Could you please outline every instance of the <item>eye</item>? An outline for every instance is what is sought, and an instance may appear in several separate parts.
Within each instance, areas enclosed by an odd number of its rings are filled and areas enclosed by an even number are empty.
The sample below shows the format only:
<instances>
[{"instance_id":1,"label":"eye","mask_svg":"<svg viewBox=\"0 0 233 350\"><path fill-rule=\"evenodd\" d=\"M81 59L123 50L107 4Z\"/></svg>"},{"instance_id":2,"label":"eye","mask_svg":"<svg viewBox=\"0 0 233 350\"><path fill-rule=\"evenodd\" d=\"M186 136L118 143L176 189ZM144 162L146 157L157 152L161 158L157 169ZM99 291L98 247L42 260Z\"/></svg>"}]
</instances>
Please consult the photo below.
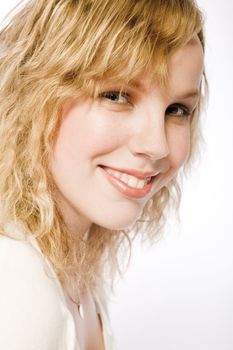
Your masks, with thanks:
<instances>
[{"instance_id":1,"label":"eye","mask_svg":"<svg viewBox=\"0 0 233 350\"><path fill-rule=\"evenodd\" d=\"M166 115L169 115L182 118L187 118L191 115L191 111L188 107L181 104L172 104L174 105L169 106L166 111Z\"/></svg>"},{"instance_id":2,"label":"eye","mask_svg":"<svg viewBox=\"0 0 233 350\"><path fill-rule=\"evenodd\" d=\"M130 96L129 94L125 92L115 91L106 91L108 92L103 92L98 95L99 98L104 98L111 101L109 102L112 102L118 104L129 104L130 102Z\"/></svg>"}]
</instances>

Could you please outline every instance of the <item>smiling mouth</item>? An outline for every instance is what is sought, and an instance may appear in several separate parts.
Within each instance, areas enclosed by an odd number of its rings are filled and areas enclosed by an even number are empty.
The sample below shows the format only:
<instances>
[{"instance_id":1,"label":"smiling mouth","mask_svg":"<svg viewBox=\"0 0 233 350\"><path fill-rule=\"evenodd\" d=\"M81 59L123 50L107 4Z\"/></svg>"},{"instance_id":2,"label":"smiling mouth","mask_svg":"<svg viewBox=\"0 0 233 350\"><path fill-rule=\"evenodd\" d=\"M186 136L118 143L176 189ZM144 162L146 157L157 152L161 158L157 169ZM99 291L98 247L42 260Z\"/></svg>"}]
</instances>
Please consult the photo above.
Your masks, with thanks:
<instances>
[{"instance_id":1,"label":"smiling mouth","mask_svg":"<svg viewBox=\"0 0 233 350\"><path fill-rule=\"evenodd\" d=\"M136 175L132 174L134 172L127 171L126 169L126 172L109 167L105 166L100 166L101 168L109 174L128 185L128 186L133 188L137 188L141 189L142 188L146 185L152 182L156 175L152 176L147 176L143 177L138 171Z\"/></svg>"},{"instance_id":2,"label":"smiling mouth","mask_svg":"<svg viewBox=\"0 0 233 350\"><path fill-rule=\"evenodd\" d=\"M128 176L127 174L116 171L113 171L113 170L106 167L100 166L102 170L104 175L113 187L128 198L137 199L143 198L151 192L153 187L153 184L158 176L158 174L154 176L143 178L145 179L139 179L135 177L131 176Z\"/></svg>"}]
</instances>

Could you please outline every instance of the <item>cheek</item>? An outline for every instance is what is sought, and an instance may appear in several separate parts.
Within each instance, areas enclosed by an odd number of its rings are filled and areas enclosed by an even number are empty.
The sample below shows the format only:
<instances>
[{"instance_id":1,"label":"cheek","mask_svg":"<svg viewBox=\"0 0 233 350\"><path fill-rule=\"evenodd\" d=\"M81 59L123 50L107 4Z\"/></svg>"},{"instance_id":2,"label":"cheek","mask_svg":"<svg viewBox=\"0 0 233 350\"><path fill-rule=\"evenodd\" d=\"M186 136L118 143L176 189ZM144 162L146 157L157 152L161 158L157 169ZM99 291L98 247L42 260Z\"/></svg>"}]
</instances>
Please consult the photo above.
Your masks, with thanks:
<instances>
[{"instance_id":1,"label":"cheek","mask_svg":"<svg viewBox=\"0 0 233 350\"><path fill-rule=\"evenodd\" d=\"M168 141L170 152L170 157L169 155L171 168L175 170L177 170L184 164L188 157L190 150L190 129L189 125L186 125L169 132L168 135Z\"/></svg>"},{"instance_id":2,"label":"cheek","mask_svg":"<svg viewBox=\"0 0 233 350\"><path fill-rule=\"evenodd\" d=\"M105 117L101 115L101 119L97 113L92 113L84 108L79 107L62 116L62 120L56 143L54 152L56 157L65 162L70 162L70 165L78 162L87 160L111 151L118 146L119 138L113 123L108 122Z\"/></svg>"}]
</instances>

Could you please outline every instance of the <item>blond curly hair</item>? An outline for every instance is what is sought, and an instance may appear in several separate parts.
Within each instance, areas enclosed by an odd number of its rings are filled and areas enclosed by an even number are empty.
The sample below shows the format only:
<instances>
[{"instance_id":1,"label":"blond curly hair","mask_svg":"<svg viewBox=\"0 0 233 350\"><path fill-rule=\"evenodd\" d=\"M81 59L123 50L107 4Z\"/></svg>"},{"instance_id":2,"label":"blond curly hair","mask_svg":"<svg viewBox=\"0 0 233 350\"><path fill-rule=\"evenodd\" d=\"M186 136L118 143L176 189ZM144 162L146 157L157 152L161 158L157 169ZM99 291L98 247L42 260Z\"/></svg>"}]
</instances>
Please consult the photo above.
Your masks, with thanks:
<instances>
[{"instance_id":1,"label":"blond curly hair","mask_svg":"<svg viewBox=\"0 0 233 350\"><path fill-rule=\"evenodd\" d=\"M49 163L59 126L63 106L66 101L83 93L94 97L96 82L108 79L112 82L131 81L143 70L149 69L153 77L163 85L167 82L169 57L190 39L193 34L197 33L204 51L203 16L195 1L189 0L31 0L25 3L0 31L0 155L0 222L1 234L5 234L4 223L11 221L24 223L26 231L36 238L45 256L49 258L63 286L73 285L80 291L83 284L93 288L107 280L105 266L112 281L116 271L120 271L118 254L121 247L125 247L130 252L132 239L140 234L153 243L165 224L169 206L178 210L181 196L181 175L157 192L145 206L139 219L131 229L111 231L93 223L87 239L72 236L66 226L54 195L57 189L49 169ZM183 171L190 169L198 152L202 137L199 117L204 101L206 87L202 92L202 97L190 120L191 126L191 150ZM206 77L203 73L202 88L207 86Z\"/></svg>"}]
</instances>

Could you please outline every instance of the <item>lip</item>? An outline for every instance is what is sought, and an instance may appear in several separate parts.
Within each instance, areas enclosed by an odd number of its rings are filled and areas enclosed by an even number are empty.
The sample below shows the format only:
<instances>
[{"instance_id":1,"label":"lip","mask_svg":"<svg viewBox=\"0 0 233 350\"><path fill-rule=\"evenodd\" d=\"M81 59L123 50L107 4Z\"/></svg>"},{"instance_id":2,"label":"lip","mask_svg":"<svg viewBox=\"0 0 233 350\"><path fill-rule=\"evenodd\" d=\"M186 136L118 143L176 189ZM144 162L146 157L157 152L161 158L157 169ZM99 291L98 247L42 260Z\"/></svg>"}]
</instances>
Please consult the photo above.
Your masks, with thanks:
<instances>
[{"instance_id":1,"label":"lip","mask_svg":"<svg viewBox=\"0 0 233 350\"><path fill-rule=\"evenodd\" d=\"M104 169L106 168L114 170L130 175L137 177L139 179L144 179L148 177L156 176L159 173L154 171L142 172L141 171L134 169L129 169L115 168L107 166L101 165L99 166Z\"/></svg>"},{"instance_id":2,"label":"lip","mask_svg":"<svg viewBox=\"0 0 233 350\"><path fill-rule=\"evenodd\" d=\"M122 194L128 198L134 199L138 199L143 198L150 193L153 187L154 183L157 178L157 176L153 177L150 183L146 184L142 189L133 188L129 186L118 178L114 177L115 176L109 173L101 166L100 167L100 168L103 173L103 174L110 184ZM105 167L105 168L109 168L107 167Z\"/></svg>"}]
</instances>

